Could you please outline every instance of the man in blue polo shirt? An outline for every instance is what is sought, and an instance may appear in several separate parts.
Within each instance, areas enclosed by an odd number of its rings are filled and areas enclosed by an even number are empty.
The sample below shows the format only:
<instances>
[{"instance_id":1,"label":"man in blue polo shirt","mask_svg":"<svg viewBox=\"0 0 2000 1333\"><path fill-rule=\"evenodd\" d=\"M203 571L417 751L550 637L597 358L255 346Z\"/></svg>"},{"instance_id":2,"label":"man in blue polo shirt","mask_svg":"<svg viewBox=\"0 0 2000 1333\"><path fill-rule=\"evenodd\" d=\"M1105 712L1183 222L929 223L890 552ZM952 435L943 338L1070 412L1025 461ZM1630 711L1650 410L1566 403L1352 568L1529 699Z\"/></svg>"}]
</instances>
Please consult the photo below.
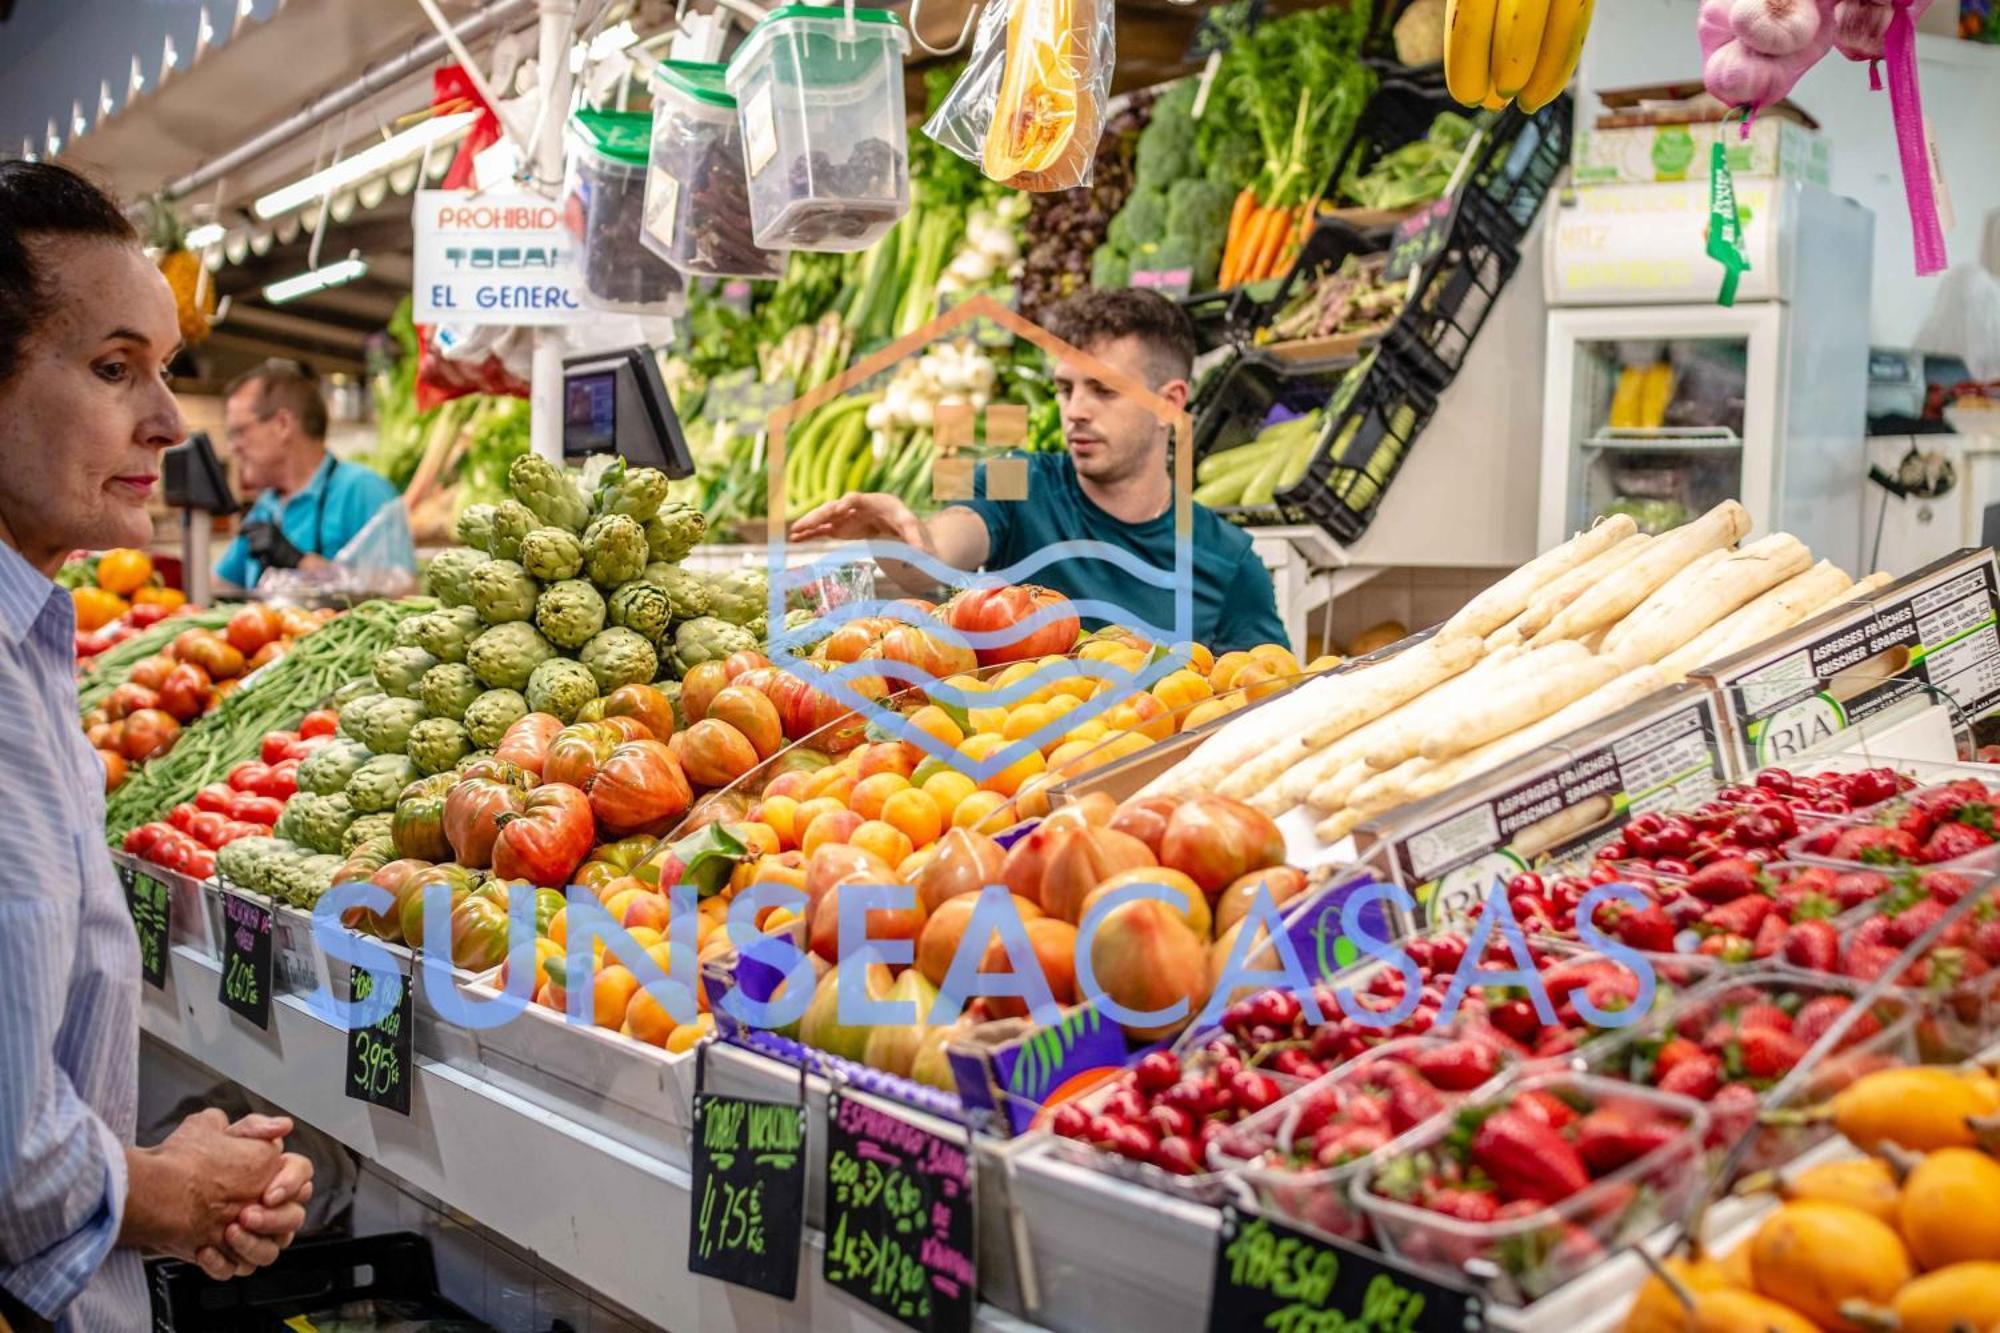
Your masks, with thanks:
<instances>
[{"instance_id":1,"label":"man in blue polo shirt","mask_svg":"<svg viewBox=\"0 0 2000 1333\"><path fill-rule=\"evenodd\" d=\"M1017 462L1005 482L984 464L975 471L974 497L921 521L899 498L884 494L851 494L805 514L792 526L792 539L889 539L925 550L953 568L1003 570L1059 542L1089 540L1124 550L1158 571L1176 569L1173 484L1167 465L1171 427L1147 407L1075 366L1054 367L1068 452L1026 458L1024 495ZM1049 331L1179 408L1187 401L1195 343L1192 327L1181 307L1149 291L1133 289L1082 292L1048 314ZM1289 640L1276 611L1273 586L1247 535L1199 504L1192 507L1192 638L1219 653ZM1034 571L1029 581L1119 608L1132 620L1170 631L1175 625L1173 591L1141 580L1112 561L1095 557L1065 557Z\"/></svg>"},{"instance_id":2,"label":"man in blue polo shirt","mask_svg":"<svg viewBox=\"0 0 2000 1333\"><path fill-rule=\"evenodd\" d=\"M254 588L266 567L316 569L338 554L386 504L400 502L395 486L370 468L337 460L326 451L327 410L317 385L295 365L270 361L229 384L226 402L226 438L237 465L237 483L243 493L256 495L239 534L214 568L217 581L243 589Z\"/></svg>"}]
</instances>

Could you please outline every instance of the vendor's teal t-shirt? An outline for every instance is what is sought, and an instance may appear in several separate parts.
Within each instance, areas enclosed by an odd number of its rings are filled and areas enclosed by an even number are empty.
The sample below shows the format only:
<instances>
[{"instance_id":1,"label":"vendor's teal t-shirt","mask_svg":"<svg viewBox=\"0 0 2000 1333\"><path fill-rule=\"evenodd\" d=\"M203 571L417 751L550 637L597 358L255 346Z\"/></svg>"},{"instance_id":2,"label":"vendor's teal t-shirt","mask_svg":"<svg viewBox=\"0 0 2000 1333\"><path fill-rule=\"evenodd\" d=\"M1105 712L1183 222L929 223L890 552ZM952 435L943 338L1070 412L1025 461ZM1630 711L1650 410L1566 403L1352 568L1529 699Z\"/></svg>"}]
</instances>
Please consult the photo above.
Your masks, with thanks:
<instances>
[{"instance_id":1,"label":"vendor's teal t-shirt","mask_svg":"<svg viewBox=\"0 0 2000 1333\"><path fill-rule=\"evenodd\" d=\"M301 491L283 498L274 490L263 491L243 519L245 523L276 520L283 535L301 552L331 559L342 551L383 506L399 498L396 487L376 471L359 464L341 462L328 455ZM216 564L213 575L222 582L247 589L255 587L265 567L250 555L247 540L239 533Z\"/></svg>"},{"instance_id":2,"label":"vendor's teal t-shirt","mask_svg":"<svg viewBox=\"0 0 2000 1333\"><path fill-rule=\"evenodd\" d=\"M960 503L983 519L989 534L988 570L1001 570L1060 541L1094 540L1125 548L1154 568L1172 572L1175 568L1173 511L1143 523L1126 523L1103 510L1084 494L1068 454L1031 454L1026 500L987 500L985 464L975 468L975 499ZM1276 610L1273 584L1246 534L1199 504L1193 506L1193 553L1192 638L1218 653L1248 649L1263 643L1290 644ZM1118 566L1100 558L1064 558L1042 567L1027 579L1077 599L1092 599L1125 609L1135 619L1169 631L1175 626L1173 589L1142 582ZM1098 628L1104 622L1085 617L1085 628Z\"/></svg>"}]
</instances>

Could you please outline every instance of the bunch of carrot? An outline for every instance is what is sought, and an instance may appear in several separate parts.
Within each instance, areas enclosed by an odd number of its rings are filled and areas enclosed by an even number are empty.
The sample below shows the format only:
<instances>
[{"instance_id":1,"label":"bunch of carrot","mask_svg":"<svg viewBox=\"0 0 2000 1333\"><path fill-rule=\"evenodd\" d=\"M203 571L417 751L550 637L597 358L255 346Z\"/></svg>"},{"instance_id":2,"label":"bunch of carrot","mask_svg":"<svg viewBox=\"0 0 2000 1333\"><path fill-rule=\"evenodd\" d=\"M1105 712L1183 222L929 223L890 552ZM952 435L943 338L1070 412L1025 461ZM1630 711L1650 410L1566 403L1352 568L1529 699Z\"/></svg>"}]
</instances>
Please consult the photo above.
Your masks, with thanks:
<instances>
[{"instance_id":1,"label":"bunch of carrot","mask_svg":"<svg viewBox=\"0 0 2000 1333\"><path fill-rule=\"evenodd\" d=\"M1274 277L1284 273L1311 232L1315 201L1296 206L1261 204L1254 184L1241 190L1232 205L1218 282L1224 288Z\"/></svg>"}]
</instances>

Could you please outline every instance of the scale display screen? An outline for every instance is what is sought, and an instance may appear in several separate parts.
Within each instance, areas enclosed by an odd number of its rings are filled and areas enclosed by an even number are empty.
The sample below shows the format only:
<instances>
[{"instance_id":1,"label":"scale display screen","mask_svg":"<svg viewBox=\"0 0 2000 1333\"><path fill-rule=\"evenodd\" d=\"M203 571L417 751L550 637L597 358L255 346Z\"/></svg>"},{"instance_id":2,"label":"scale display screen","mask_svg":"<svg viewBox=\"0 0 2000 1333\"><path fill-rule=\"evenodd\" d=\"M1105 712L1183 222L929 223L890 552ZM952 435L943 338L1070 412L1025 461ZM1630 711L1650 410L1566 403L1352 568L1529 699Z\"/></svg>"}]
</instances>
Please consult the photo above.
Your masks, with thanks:
<instances>
[{"instance_id":1,"label":"scale display screen","mask_svg":"<svg viewBox=\"0 0 2000 1333\"><path fill-rule=\"evenodd\" d=\"M568 375L565 385L564 451L572 455L611 451L616 445L617 407L617 371Z\"/></svg>"}]
</instances>

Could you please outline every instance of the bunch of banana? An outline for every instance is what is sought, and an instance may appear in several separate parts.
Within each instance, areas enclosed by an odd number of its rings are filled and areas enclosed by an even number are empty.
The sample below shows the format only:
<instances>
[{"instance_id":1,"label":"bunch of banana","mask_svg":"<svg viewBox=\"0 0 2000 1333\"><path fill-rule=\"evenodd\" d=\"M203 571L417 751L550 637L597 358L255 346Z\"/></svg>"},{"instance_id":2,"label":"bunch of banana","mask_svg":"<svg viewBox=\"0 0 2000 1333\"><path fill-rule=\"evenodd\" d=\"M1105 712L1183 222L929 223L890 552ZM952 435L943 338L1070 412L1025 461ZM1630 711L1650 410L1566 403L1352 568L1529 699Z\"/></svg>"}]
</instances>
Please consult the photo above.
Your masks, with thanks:
<instances>
[{"instance_id":1,"label":"bunch of banana","mask_svg":"<svg viewBox=\"0 0 2000 1333\"><path fill-rule=\"evenodd\" d=\"M1566 87L1577 65L1591 19L1594 0L1448 0L1444 60L1447 87L1456 101L1497 111L1515 100L1530 114L1554 99Z\"/></svg>"}]
</instances>

